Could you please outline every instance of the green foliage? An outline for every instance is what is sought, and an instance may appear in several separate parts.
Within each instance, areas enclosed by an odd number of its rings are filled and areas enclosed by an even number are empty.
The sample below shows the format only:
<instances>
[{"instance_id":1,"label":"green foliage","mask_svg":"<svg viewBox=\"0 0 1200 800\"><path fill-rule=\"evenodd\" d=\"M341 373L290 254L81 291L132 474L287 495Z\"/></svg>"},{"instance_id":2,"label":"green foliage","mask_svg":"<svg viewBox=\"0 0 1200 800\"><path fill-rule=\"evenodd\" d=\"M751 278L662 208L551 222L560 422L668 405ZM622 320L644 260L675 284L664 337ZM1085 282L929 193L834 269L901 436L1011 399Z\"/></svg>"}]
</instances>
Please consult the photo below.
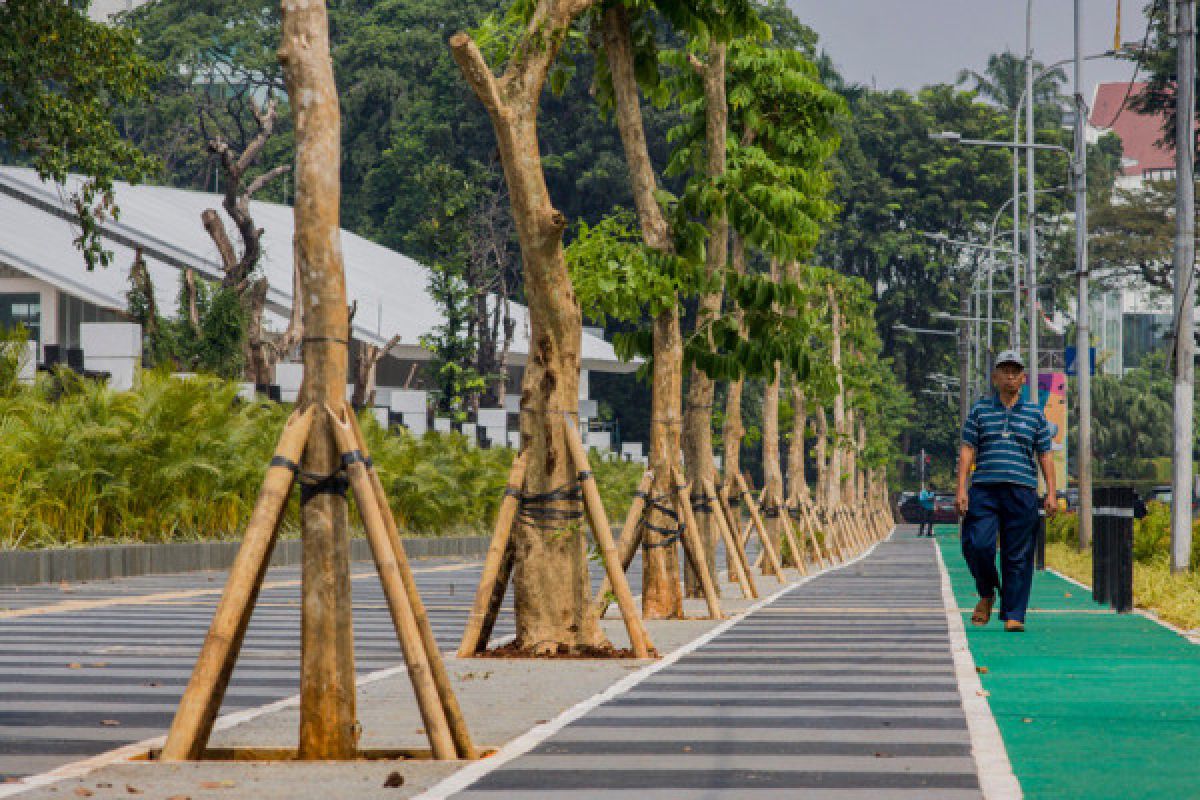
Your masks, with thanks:
<instances>
[{"instance_id":1,"label":"green foliage","mask_svg":"<svg viewBox=\"0 0 1200 800\"><path fill-rule=\"evenodd\" d=\"M111 254L103 249L99 231L103 219L119 215L111 194L115 179L140 180L154 163L120 135L112 120L113 106L146 96L147 85L157 72L149 61L136 54L133 33L88 20L86 0L8 0L0 5L0 148L32 164L42 179L64 182L69 172L81 173L85 179L70 198L81 229L76 241L89 268L108 265Z\"/></svg>"},{"instance_id":2,"label":"green foliage","mask_svg":"<svg viewBox=\"0 0 1200 800\"><path fill-rule=\"evenodd\" d=\"M0 328L0 397L9 397L19 389L19 377L23 368L27 366L28 353L26 349L26 344L29 340L28 331L19 324L10 329Z\"/></svg>"},{"instance_id":3,"label":"green foliage","mask_svg":"<svg viewBox=\"0 0 1200 800\"><path fill-rule=\"evenodd\" d=\"M1099 475L1124 479L1139 477L1139 465L1148 460L1170 454L1172 446L1173 385L1163 357L1151 356L1139 369L1130 370L1121 378L1097 373L1092 383L1093 401L1093 445L1095 469Z\"/></svg>"},{"instance_id":4,"label":"green foliage","mask_svg":"<svg viewBox=\"0 0 1200 800\"><path fill-rule=\"evenodd\" d=\"M42 375L34 387L13 387L0 397L0 549L75 546L111 542L150 542L235 538L244 529L280 431L291 408L285 405L239 402L237 385L214 377L176 378L161 372L146 372L137 391L118 393L90 380L59 381ZM409 534L486 533L501 499L512 457L511 449L476 449L460 434L429 433L422 437L384 432L368 413L361 418L363 430L398 523ZM593 460L595 473L614 519L623 514L640 473L640 465ZM282 525L286 534L298 531L298 498L294 492Z\"/></svg>"},{"instance_id":5,"label":"green foliage","mask_svg":"<svg viewBox=\"0 0 1200 800\"><path fill-rule=\"evenodd\" d=\"M577 226L573 240L566 250L566 256L574 288L580 303L590 317L602 325L609 319L631 322L641 321L644 315L655 316L676 305L681 284L666 269L656 268L663 263L653 257L657 255L644 246L632 215L627 212L618 212L593 225L581 220Z\"/></svg>"},{"instance_id":6,"label":"green foliage","mask_svg":"<svg viewBox=\"0 0 1200 800\"><path fill-rule=\"evenodd\" d=\"M195 300L198 324L191 323L185 286L181 281L177 312L171 319L157 314L142 289L133 280L127 295L128 310L132 319L142 325L145 363L152 368L162 366L189 372L202 372L236 380L242 376L245 364L246 314L236 290L197 279Z\"/></svg>"}]
</instances>

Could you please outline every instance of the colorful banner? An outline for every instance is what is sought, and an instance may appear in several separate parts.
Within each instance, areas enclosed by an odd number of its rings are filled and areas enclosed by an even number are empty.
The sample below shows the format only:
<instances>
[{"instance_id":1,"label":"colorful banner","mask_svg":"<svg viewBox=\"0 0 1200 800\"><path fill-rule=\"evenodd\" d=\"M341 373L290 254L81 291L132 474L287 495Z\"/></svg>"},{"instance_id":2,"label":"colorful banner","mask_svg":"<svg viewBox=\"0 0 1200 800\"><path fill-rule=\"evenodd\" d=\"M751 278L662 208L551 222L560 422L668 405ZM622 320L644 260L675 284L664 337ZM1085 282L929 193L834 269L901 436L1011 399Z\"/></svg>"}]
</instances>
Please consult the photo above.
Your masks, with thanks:
<instances>
[{"instance_id":1,"label":"colorful banner","mask_svg":"<svg viewBox=\"0 0 1200 800\"><path fill-rule=\"evenodd\" d=\"M1039 404L1048 421L1056 428L1052 453L1055 467L1056 487L1061 490L1067 488L1067 398L1066 394L1067 384L1066 372L1038 372L1038 396ZM1039 484L1044 492L1044 483L1039 476Z\"/></svg>"}]
</instances>

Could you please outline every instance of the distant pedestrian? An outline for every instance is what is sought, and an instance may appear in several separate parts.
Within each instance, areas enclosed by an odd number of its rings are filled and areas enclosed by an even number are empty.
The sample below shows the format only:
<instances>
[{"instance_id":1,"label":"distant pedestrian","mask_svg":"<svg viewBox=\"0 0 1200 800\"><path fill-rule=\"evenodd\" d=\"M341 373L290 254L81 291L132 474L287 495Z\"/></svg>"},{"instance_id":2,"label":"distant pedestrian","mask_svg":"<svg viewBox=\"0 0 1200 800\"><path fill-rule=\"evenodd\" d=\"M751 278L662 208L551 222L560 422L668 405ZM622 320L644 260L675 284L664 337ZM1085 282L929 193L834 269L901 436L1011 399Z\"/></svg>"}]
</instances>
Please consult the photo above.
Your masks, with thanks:
<instances>
[{"instance_id":1,"label":"distant pedestrian","mask_svg":"<svg viewBox=\"0 0 1200 800\"><path fill-rule=\"evenodd\" d=\"M929 487L922 487L918 495L918 502L920 510L920 524L918 533L918 537L933 537L933 528L935 505L935 493Z\"/></svg>"},{"instance_id":2,"label":"distant pedestrian","mask_svg":"<svg viewBox=\"0 0 1200 800\"><path fill-rule=\"evenodd\" d=\"M1050 517L1057 511L1055 473L1051 456L1053 429L1038 406L1019 398L1025 379L1025 364L1017 350L1006 350L997 357L991 377L997 393L976 403L971 409L962 430L956 502L956 510L962 518L962 552L981 596L970 621L981 626L989 622L997 590L1001 595L1000 616L1009 632L1023 631L1033 575L1036 535L1039 525L1037 469L1040 465L1047 489L1044 512ZM997 572L996 559L998 543L1001 557L1001 571Z\"/></svg>"}]
</instances>

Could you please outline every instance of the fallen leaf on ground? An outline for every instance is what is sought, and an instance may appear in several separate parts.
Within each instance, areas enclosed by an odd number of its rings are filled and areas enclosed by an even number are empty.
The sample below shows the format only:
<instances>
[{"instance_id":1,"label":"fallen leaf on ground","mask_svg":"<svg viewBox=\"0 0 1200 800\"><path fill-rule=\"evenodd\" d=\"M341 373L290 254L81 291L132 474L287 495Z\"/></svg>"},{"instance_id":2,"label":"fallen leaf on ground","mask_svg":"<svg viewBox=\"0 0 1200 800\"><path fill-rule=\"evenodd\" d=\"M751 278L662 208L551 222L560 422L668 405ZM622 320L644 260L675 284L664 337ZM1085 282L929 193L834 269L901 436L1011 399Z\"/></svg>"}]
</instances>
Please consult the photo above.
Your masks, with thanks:
<instances>
[{"instance_id":1,"label":"fallen leaf on ground","mask_svg":"<svg viewBox=\"0 0 1200 800\"><path fill-rule=\"evenodd\" d=\"M228 780L223 780L219 781L205 781L201 782L200 787L207 789L214 789L231 788L236 785L234 781Z\"/></svg>"},{"instance_id":2,"label":"fallen leaf on ground","mask_svg":"<svg viewBox=\"0 0 1200 800\"><path fill-rule=\"evenodd\" d=\"M1073 597L1072 593L1068 592L1064 594L1064 597L1069 598Z\"/></svg>"},{"instance_id":3,"label":"fallen leaf on ground","mask_svg":"<svg viewBox=\"0 0 1200 800\"><path fill-rule=\"evenodd\" d=\"M73 662L68 664L68 669L82 669L82 663Z\"/></svg>"},{"instance_id":4,"label":"fallen leaf on ground","mask_svg":"<svg viewBox=\"0 0 1200 800\"><path fill-rule=\"evenodd\" d=\"M401 773L393 771L388 775L383 784L383 788L395 788L402 787L406 781L404 777Z\"/></svg>"},{"instance_id":5,"label":"fallen leaf on ground","mask_svg":"<svg viewBox=\"0 0 1200 800\"><path fill-rule=\"evenodd\" d=\"M190 796L184 795L175 795L167 798L167 800L191 800Z\"/></svg>"},{"instance_id":6,"label":"fallen leaf on ground","mask_svg":"<svg viewBox=\"0 0 1200 800\"><path fill-rule=\"evenodd\" d=\"M101 721L101 725L106 726L120 726L121 722L117 720L110 719L106 719Z\"/></svg>"},{"instance_id":7,"label":"fallen leaf on ground","mask_svg":"<svg viewBox=\"0 0 1200 800\"><path fill-rule=\"evenodd\" d=\"M108 666L108 662L94 662L88 665L94 667L104 667Z\"/></svg>"},{"instance_id":8,"label":"fallen leaf on ground","mask_svg":"<svg viewBox=\"0 0 1200 800\"><path fill-rule=\"evenodd\" d=\"M131 785L127 784L125 788L126 792L130 794L142 794L143 791Z\"/></svg>"},{"instance_id":9,"label":"fallen leaf on ground","mask_svg":"<svg viewBox=\"0 0 1200 800\"><path fill-rule=\"evenodd\" d=\"M73 792L76 796L83 797L89 797L94 795L93 791L84 787L76 787Z\"/></svg>"},{"instance_id":10,"label":"fallen leaf on ground","mask_svg":"<svg viewBox=\"0 0 1200 800\"><path fill-rule=\"evenodd\" d=\"M1023 723L1032 723L1034 719L1027 717L1026 717L1022 719Z\"/></svg>"},{"instance_id":11,"label":"fallen leaf on ground","mask_svg":"<svg viewBox=\"0 0 1200 800\"><path fill-rule=\"evenodd\" d=\"M977 673L982 674L987 674L989 671L988 667L982 666L977 666L976 669Z\"/></svg>"}]
</instances>

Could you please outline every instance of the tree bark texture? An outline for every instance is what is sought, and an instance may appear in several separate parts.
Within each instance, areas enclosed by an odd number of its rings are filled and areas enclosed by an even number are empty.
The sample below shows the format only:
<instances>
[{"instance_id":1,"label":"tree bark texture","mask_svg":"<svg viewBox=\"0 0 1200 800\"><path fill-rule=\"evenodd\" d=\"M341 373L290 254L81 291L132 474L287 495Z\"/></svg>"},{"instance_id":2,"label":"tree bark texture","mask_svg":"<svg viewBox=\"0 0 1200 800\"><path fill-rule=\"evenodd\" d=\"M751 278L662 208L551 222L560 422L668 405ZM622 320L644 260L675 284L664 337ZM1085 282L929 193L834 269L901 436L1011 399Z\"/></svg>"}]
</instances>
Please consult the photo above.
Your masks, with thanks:
<instances>
[{"instance_id":1,"label":"tree bark texture","mask_svg":"<svg viewBox=\"0 0 1200 800\"><path fill-rule=\"evenodd\" d=\"M567 219L550 202L541 162L537 132L538 106L546 77L575 18L593 4L593 0L539 0L503 74L495 76L474 41L464 32L450 37L450 49L467 82L488 113L495 132L520 245L531 332L531 350L523 378L521 400L522 450L529 452L524 506L514 532L514 586L517 646L534 654L599 645L606 641L589 606L589 582L581 517L568 523L535 514L530 497L578 487L567 446L564 415L577 416L581 341L581 311L567 271L562 242ZM572 499L540 505L581 514L581 502Z\"/></svg>"},{"instance_id":2,"label":"tree bark texture","mask_svg":"<svg viewBox=\"0 0 1200 800\"><path fill-rule=\"evenodd\" d=\"M793 507L809 499L809 490L807 482L805 458L806 452L807 416L807 400L805 390L794 377L791 388L793 412L793 422L791 439L789 443L787 464L788 502Z\"/></svg>"},{"instance_id":3,"label":"tree bark texture","mask_svg":"<svg viewBox=\"0 0 1200 800\"><path fill-rule=\"evenodd\" d=\"M743 380L741 378L728 382L722 435L724 484L721 490L726 497L737 497L736 477L740 471L740 449L745 432L742 416ZM736 232L731 232L731 268L739 274L744 274L746 267L746 253L744 241ZM741 312L735 309L734 314L744 335ZM732 561L727 553L728 567L733 570ZM741 531L735 531L736 536Z\"/></svg>"},{"instance_id":4,"label":"tree bark texture","mask_svg":"<svg viewBox=\"0 0 1200 800\"><path fill-rule=\"evenodd\" d=\"M282 36L279 54L295 120L295 251L302 283L304 326L308 333L304 350L304 377L300 406L327 404L338 408L344 401L347 372L348 319L340 235L340 107L330 58L326 7L323 2L305 3L283 0L281 20ZM327 414L317 414L301 466L307 475L330 476L303 491L302 530L303 535L300 758L309 759L345 759L355 755L357 734L345 484L335 482L341 463Z\"/></svg>"},{"instance_id":5,"label":"tree bark texture","mask_svg":"<svg viewBox=\"0 0 1200 800\"><path fill-rule=\"evenodd\" d=\"M766 495L763 514L768 534L784 566L795 566L795 554L789 552L785 555L781 548L782 534L782 519L779 504L783 495L783 479L780 455L779 406L781 380L780 372L777 368L775 375L766 385L764 389L762 416L762 453L764 484Z\"/></svg>"},{"instance_id":6,"label":"tree bark texture","mask_svg":"<svg viewBox=\"0 0 1200 800\"><path fill-rule=\"evenodd\" d=\"M657 315L653 322L652 409L649 449L649 467L654 476L651 501L646 508L647 525L643 541L643 615L649 619L676 618L683 615L678 549L661 531L676 528L683 522L663 513L672 508L672 468L679 466L683 347L678 311L675 306ZM671 228L656 198L657 179L647 145L635 71L631 28L626 6L616 2L606 10L603 20L603 41L614 92L615 117L629 171L632 193L644 242L649 247L663 253L675 252Z\"/></svg>"},{"instance_id":7,"label":"tree bark texture","mask_svg":"<svg viewBox=\"0 0 1200 800\"><path fill-rule=\"evenodd\" d=\"M715 392L715 382L694 366L690 371L684 418L683 447L688 479L696 487L704 485L705 480L716 482L716 465L713 457L712 428L713 403ZM722 177L726 170L726 146L728 119L728 108L726 94L726 45L714 37L710 41L701 72L705 99L706 174L710 178ZM729 230L727 214L723 211L707 219L709 231L706 254L706 266L709 276L722 274L728 262ZM696 330L703 335L705 327L721 313L723 289L719 288L700 297L696 317ZM706 563L715 571L715 550L718 531L710 513L699 516L700 533L706 555ZM696 580L690 580L689 587L694 597Z\"/></svg>"},{"instance_id":8,"label":"tree bark texture","mask_svg":"<svg viewBox=\"0 0 1200 800\"><path fill-rule=\"evenodd\" d=\"M830 444L827 473L826 506L831 509L839 505L841 498L841 478L844 467L843 460L843 450L845 446L846 425L845 402L845 386L842 371L842 360L841 339L844 323L834 286L830 285L827 289L830 306L832 335L831 350L831 361L836 374L836 388L833 400L833 440Z\"/></svg>"},{"instance_id":9,"label":"tree bark texture","mask_svg":"<svg viewBox=\"0 0 1200 800\"><path fill-rule=\"evenodd\" d=\"M828 503L829 498L828 489L829 460L828 419L825 409L820 406L816 406L813 411L813 417L815 421L816 433L815 445L816 487L816 499L822 507L829 508Z\"/></svg>"}]
</instances>

